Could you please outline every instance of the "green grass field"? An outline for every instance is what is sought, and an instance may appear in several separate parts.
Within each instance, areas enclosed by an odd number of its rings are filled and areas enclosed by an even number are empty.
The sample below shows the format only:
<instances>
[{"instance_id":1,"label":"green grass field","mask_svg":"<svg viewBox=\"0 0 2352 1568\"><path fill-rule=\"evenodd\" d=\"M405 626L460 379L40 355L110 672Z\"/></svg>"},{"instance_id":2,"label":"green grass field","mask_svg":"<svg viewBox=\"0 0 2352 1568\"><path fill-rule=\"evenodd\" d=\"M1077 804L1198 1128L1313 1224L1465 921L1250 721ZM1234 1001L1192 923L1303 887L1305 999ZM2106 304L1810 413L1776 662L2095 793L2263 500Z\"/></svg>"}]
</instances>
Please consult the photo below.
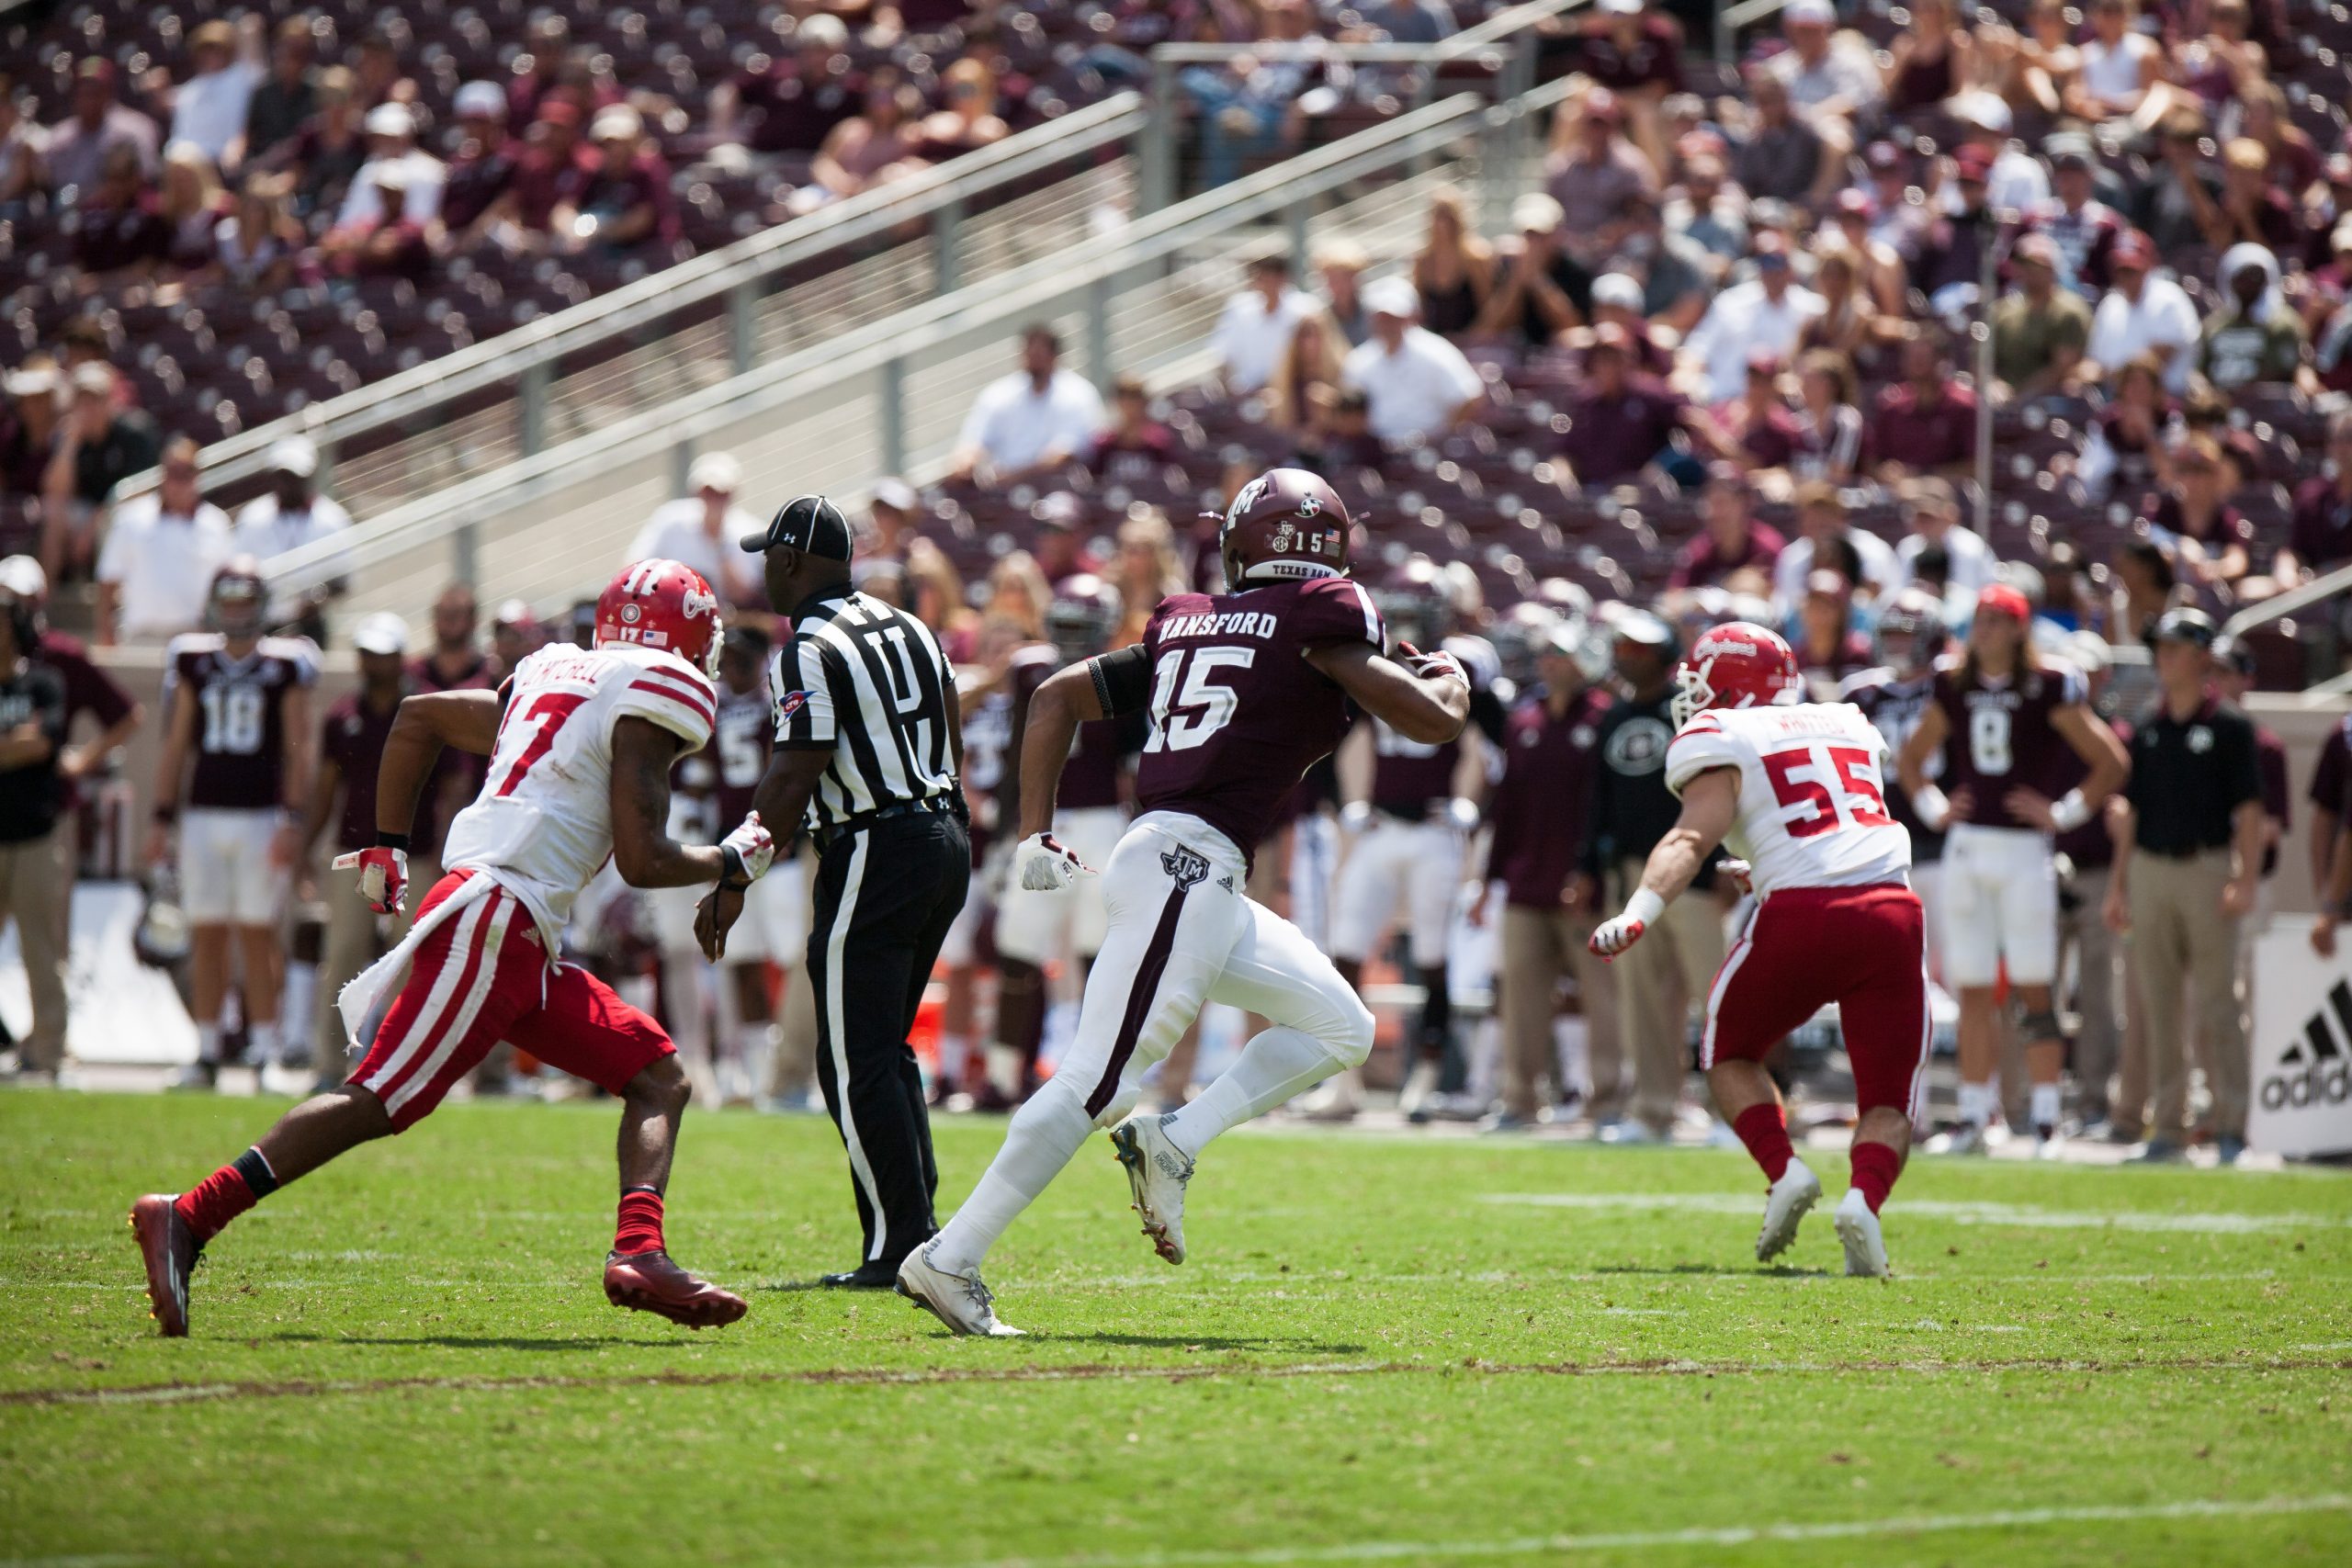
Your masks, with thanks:
<instances>
[{"instance_id":1,"label":"green grass field","mask_svg":"<svg viewBox=\"0 0 2352 1568\"><path fill-rule=\"evenodd\" d=\"M1759 1272L1749 1258L1761 1182L1736 1155L1337 1134L1235 1134L1212 1150L1193 1187L1187 1266L1161 1266L1131 1224L1124 1179L1100 1141L1006 1239L989 1274L1021 1341L958 1342L899 1299L796 1289L854 1247L844 1163L829 1125L739 1113L691 1115L670 1200L673 1251L753 1302L747 1322L698 1335L606 1306L596 1280L612 1223L611 1108L461 1105L278 1194L227 1232L198 1274L192 1339L153 1338L123 1211L138 1191L187 1186L266 1126L272 1102L0 1094L0 1560L260 1562L770 1562L846 1563L1732 1562L2352 1562L2352 1179L2324 1173L2254 1174L1915 1161L1887 1213L1895 1281L1848 1281L1826 1211L1814 1215L1788 1271ZM967 1118L939 1127L945 1204L960 1199L997 1145L1002 1123ZM1835 1196L1844 1164L1815 1158Z\"/></svg>"}]
</instances>

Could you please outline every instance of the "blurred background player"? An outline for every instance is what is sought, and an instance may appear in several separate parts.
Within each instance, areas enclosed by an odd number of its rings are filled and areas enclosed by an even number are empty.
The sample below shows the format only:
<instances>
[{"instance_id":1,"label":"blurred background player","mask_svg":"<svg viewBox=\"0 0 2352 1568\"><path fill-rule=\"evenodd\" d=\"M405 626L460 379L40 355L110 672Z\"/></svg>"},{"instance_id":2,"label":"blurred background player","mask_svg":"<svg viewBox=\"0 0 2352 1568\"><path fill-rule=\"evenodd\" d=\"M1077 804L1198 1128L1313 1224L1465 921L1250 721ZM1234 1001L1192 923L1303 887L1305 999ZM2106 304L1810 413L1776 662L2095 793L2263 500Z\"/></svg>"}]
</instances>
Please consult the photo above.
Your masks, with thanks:
<instances>
[{"instance_id":1,"label":"blurred background player","mask_svg":"<svg viewBox=\"0 0 2352 1568\"><path fill-rule=\"evenodd\" d=\"M1936 663L1948 641L1941 601L1933 593L1916 587L1901 590L1880 613L1874 631L1875 666L1849 676L1842 682L1838 698L1858 707L1884 739L1890 757L1899 755L1932 698ZM1927 913L1930 978L1939 978L1940 954L1935 922L1938 905L1936 884L1943 845L1943 834L1920 821L1900 780L1887 780L1887 810L1909 833L1911 849L1910 884ZM1923 765L1931 784L1942 776L1942 759L1935 755Z\"/></svg>"},{"instance_id":2,"label":"blurred background player","mask_svg":"<svg viewBox=\"0 0 2352 1568\"><path fill-rule=\"evenodd\" d=\"M1793 1152L1779 1090L1760 1060L1781 1038L1834 1001L1855 1074L1858 1117L1851 1150L1852 1184L1835 1213L1849 1275L1880 1277L1889 1270L1878 1214L1907 1156L1929 1032L1922 910L1905 882L1909 837L1884 809L1882 737L1852 705L1803 705L1804 679L1788 645L1767 628L1736 621L1703 634L1676 672L1675 734L1665 765L1666 781L1683 804L1620 915L1596 930L1590 945L1604 956L1632 951L1722 843L1745 861L1744 874L1763 900L1709 994L1701 1060L1718 1107L1770 1183L1755 1256L1766 1263L1786 1250L1822 1185Z\"/></svg>"},{"instance_id":3,"label":"blurred background player","mask_svg":"<svg viewBox=\"0 0 2352 1568\"><path fill-rule=\"evenodd\" d=\"M1034 891L1009 877L996 911L995 938L999 979L995 1034L986 1065L989 1083L999 1093L1018 1098L1035 1082L1052 1005L1046 970L1056 962L1074 966L1080 990L1108 929L1100 880L1084 878L1067 887ZM1056 838L1090 864L1105 863L1127 826L1126 777L1148 728L1141 714L1082 724L1062 773L1053 829ZM1107 650L1121 616L1120 596L1099 577L1080 573L1058 584L1045 618L1055 658L1047 661L1025 649L1009 671L1008 758L1019 757L1031 699L1052 672ZM997 791L997 821L1005 824L1019 821L1020 769L1005 766Z\"/></svg>"},{"instance_id":4,"label":"blurred background player","mask_svg":"<svg viewBox=\"0 0 2352 1568\"><path fill-rule=\"evenodd\" d=\"M1419 742L1369 716L1352 729L1335 756L1343 803L1340 820L1348 839L1333 897L1330 951L1340 974L1362 994L1363 967L1391 928L1402 928L1423 998L1420 1015L1410 1032L1399 1108L1411 1116L1449 1076L1458 1087L1462 1071L1453 1030L1448 954L1469 840L1481 824L1480 803L1487 792L1486 735L1473 727L1442 742ZM1424 558L1413 558L1374 594L1385 620L1399 642L1438 649L1448 642L1454 618L1443 573ZM1345 1115L1354 1111L1356 1081L1343 1077L1320 1114ZM1475 693L1490 690L1495 671L1490 649L1483 671L1457 654Z\"/></svg>"},{"instance_id":5,"label":"blurred background player","mask_svg":"<svg viewBox=\"0 0 2352 1568\"><path fill-rule=\"evenodd\" d=\"M1940 1145L1943 1152L1983 1153L1996 1110L2000 986L2005 978L2018 1010L2031 1088L2030 1117L2045 1153L2058 1136L2063 1111L2064 1038L2052 1000L2057 957L2058 896L2053 836L2088 824L2125 778L2128 759L2111 729L2087 707L2087 684L2074 665L2042 660L2030 641L2030 604L2022 590L1999 581L1980 591L1964 654L1939 664L1932 699L1897 760L1900 780L1922 825L1946 830L1940 928L1946 980L1959 992L1960 1126ZM2070 752L2086 772L2080 785L2063 786ZM1940 756L1949 792L1928 777L1928 761Z\"/></svg>"},{"instance_id":6,"label":"blurred background player","mask_svg":"<svg viewBox=\"0 0 2352 1568\"><path fill-rule=\"evenodd\" d=\"M198 1059L182 1072L183 1087L211 1087L221 1061L222 1023L234 948L249 1056L257 1069L280 1059L279 1010L284 963L279 930L300 840L300 820L310 797L312 758L310 689L317 677L317 649L306 639L262 636L267 591L255 560L239 556L216 572L207 597L207 631L176 637L166 649L166 728L158 769L147 861L161 864L177 828L180 898L190 925L190 998L198 1033Z\"/></svg>"}]
</instances>

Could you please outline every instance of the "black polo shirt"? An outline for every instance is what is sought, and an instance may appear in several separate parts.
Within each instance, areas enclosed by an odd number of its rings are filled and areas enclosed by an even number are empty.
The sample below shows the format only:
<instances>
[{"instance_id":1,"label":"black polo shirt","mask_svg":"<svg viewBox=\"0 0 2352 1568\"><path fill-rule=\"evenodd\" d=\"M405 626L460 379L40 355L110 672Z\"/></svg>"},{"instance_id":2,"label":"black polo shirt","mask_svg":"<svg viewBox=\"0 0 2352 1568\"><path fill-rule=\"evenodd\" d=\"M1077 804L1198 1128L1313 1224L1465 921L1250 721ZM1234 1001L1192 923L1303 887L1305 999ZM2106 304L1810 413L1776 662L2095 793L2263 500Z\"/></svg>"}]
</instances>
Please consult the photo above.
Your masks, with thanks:
<instances>
[{"instance_id":1,"label":"black polo shirt","mask_svg":"<svg viewBox=\"0 0 2352 1568\"><path fill-rule=\"evenodd\" d=\"M2242 711L2210 694L2186 722L2174 719L2160 697L2135 722L2130 741L2131 773L2125 794L2137 817L2134 844L2139 851L2177 858L2231 844L2234 832L2233 815L2240 805L2263 798L2263 782L2254 724Z\"/></svg>"},{"instance_id":2,"label":"black polo shirt","mask_svg":"<svg viewBox=\"0 0 2352 1568\"><path fill-rule=\"evenodd\" d=\"M64 677L46 664L20 662L12 673L0 674L0 734L31 723L48 738L51 749L43 760L0 770L0 843L20 843L46 837L56 824L63 807L58 752L67 739L68 699Z\"/></svg>"}]
</instances>

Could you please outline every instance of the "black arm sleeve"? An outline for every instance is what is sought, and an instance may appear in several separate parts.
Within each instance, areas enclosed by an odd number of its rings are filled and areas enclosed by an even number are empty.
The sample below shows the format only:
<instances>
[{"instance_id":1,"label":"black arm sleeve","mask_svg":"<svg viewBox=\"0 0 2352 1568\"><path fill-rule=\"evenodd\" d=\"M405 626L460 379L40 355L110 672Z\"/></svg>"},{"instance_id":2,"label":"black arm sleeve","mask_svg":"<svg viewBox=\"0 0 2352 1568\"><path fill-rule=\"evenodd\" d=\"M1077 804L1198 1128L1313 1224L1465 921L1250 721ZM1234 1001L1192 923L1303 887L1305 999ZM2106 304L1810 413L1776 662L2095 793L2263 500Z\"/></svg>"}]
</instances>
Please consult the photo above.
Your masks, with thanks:
<instances>
[{"instance_id":1,"label":"black arm sleeve","mask_svg":"<svg viewBox=\"0 0 2352 1568\"><path fill-rule=\"evenodd\" d=\"M1150 696L1150 657L1144 644L1135 644L1091 659L1088 665L1099 704L1106 716L1117 717L1145 710Z\"/></svg>"},{"instance_id":2,"label":"black arm sleeve","mask_svg":"<svg viewBox=\"0 0 2352 1568\"><path fill-rule=\"evenodd\" d=\"M1492 743L1499 748L1505 744L1509 721L1507 710L1499 694L1489 686L1477 686L1471 691L1469 718Z\"/></svg>"}]
</instances>

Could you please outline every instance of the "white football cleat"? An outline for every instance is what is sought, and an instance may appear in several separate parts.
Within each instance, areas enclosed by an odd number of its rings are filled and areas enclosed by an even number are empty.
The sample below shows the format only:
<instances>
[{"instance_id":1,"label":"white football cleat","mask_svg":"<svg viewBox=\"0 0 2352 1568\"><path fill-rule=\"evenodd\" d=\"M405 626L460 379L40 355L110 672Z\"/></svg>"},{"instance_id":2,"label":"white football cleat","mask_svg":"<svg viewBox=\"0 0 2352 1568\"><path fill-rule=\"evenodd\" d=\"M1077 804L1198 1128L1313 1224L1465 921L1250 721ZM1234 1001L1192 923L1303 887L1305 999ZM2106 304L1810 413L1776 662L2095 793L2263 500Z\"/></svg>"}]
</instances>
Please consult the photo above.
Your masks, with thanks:
<instances>
[{"instance_id":1,"label":"white football cleat","mask_svg":"<svg viewBox=\"0 0 2352 1568\"><path fill-rule=\"evenodd\" d=\"M935 1241L911 1253L903 1260L897 1276L896 1291L935 1316L957 1336L994 1337L1023 1337L1023 1331L998 1320L992 1311L992 1295L976 1271L959 1276L934 1266L929 1258Z\"/></svg>"},{"instance_id":2,"label":"white football cleat","mask_svg":"<svg viewBox=\"0 0 2352 1568\"><path fill-rule=\"evenodd\" d=\"M1409 1117L1428 1104L1436 1092L1440 1076L1440 1064L1432 1060L1423 1059L1412 1065L1399 1091L1397 1105L1399 1111Z\"/></svg>"},{"instance_id":3,"label":"white football cleat","mask_svg":"<svg viewBox=\"0 0 2352 1568\"><path fill-rule=\"evenodd\" d=\"M1986 1156L1991 1152L1991 1138L1987 1127L1983 1123L1965 1122L1929 1141L1928 1151L1936 1154L1968 1156Z\"/></svg>"},{"instance_id":4,"label":"white football cleat","mask_svg":"<svg viewBox=\"0 0 2352 1568\"><path fill-rule=\"evenodd\" d=\"M1800 1223L1823 1192L1818 1178L1802 1160L1792 1158L1781 1177L1769 1187L1766 1214L1755 1246L1758 1261L1767 1263L1787 1249L1793 1242Z\"/></svg>"},{"instance_id":5,"label":"white football cleat","mask_svg":"<svg viewBox=\"0 0 2352 1568\"><path fill-rule=\"evenodd\" d=\"M1845 1252L1848 1276L1886 1278L1890 1270L1879 1219L1860 1190L1849 1190L1836 1210L1834 1223Z\"/></svg>"},{"instance_id":6,"label":"white football cleat","mask_svg":"<svg viewBox=\"0 0 2352 1568\"><path fill-rule=\"evenodd\" d=\"M1195 1166L1167 1136L1163 1125L1169 1117L1139 1112L1123 1122L1109 1134L1120 1164L1125 1168L1145 1235L1151 1239L1159 1256L1173 1266L1183 1262L1182 1211L1186 1185Z\"/></svg>"}]
</instances>

